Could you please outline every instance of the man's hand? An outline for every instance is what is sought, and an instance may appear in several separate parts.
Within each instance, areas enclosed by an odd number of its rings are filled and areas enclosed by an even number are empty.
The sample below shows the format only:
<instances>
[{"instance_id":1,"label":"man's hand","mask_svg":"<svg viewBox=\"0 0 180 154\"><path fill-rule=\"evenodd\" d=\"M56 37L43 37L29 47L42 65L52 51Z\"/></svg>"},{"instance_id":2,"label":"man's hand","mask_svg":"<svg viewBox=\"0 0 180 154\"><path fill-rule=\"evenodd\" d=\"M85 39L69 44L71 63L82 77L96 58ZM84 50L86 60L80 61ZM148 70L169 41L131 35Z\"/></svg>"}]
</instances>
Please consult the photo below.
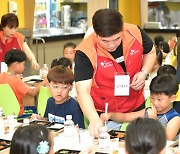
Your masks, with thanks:
<instances>
[{"instance_id":1,"label":"man's hand","mask_svg":"<svg viewBox=\"0 0 180 154\"><path fill-rule=\"evenodd\" d=\"M98 137L101 131L101 127L104 125L102 120L99 118L99 119L93 122L90 122L88 129L90 133L90 135L95 136L93 137Z\"/></svg>"},{"instance_id":2,"label":"man's hand","mask_svg":"<svg viewBox=\"0 0 180 154\"><path fill-rule=\"evenodd\" d=\"M113 113L107 113L107 115L104 113L103 112L100 116L100 118L103 122L104 124L106 120L107 122L110 118L111 120L111 117Z\"/></svg>"},{"instance_id":3,"label":"man's hand","mask_svg":"<svg viewBox=\"0 0 180 154\"><path fill-rule=\"evenodd\" d=\"M146 77L143 72L139 72L134 75L131 85L130 86L130 87L135 90L139 90L142 89L145 83L145 79Z\"/></svg>"}]
</instances>

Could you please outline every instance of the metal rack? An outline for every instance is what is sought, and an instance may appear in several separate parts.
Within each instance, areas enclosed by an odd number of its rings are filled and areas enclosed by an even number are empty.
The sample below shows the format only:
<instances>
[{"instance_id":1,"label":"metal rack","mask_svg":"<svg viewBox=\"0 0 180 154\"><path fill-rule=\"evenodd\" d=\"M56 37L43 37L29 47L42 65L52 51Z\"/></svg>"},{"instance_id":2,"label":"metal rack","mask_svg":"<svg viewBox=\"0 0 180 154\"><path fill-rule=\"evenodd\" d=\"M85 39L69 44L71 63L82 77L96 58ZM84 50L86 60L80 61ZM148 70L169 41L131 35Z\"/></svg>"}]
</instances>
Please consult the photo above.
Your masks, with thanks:
<instances>
[{"instance_id":1,"label":"metal rack","mask_svg":"<svg viewBox=\"0 0 180 154\"><path fill-rule=\"evenodd\" d=\"M43 38L39 37L33 39L36 41L36 54L37 62L39 58L38 51L38 46L40 40L43 44L43 59L44 65L46 63L46 59L45 46L45 40Z\"/></svg>"}]
</instances>

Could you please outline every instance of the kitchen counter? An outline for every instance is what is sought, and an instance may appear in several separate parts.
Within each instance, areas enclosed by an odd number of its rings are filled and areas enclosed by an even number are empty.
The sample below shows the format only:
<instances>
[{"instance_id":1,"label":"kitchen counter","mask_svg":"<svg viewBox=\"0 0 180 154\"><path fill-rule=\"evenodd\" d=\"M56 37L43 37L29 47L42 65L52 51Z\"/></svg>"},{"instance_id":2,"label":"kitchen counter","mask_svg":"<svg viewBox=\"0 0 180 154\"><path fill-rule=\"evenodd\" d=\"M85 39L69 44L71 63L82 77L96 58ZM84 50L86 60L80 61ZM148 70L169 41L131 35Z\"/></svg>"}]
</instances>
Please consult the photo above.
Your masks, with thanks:
<instances>
[{"instance_id":1,"label":"kitchen counter","mask_svg":"<svg viewBox=\"0 0 180 154\"><path fill-rule=\"evenodd\" d=\"M33 43L35 43L37 38L43 38L45 42L50 42L64 40L70 39L83 38L84 36L84 30L81 28L75 27L71 27L66 29L59 27L53 27L49 28L43 28L37 29L33 31L33 41L34 39Z\"/></svg>"},{"instance_id":2,"label":"kitchen counter","mask_svg":"<svg viewBox=\"0 0 180 154\"><path fill-rule=\"evenodd\" d=\"M44 36L39 38L43 38L45 41L46 42L51 42L64 40L75 39L83 38L84 37L84 33L80 33L82 34L71 34L65 35L51 36ZM36 43L36 38L37 37L33 38L33 44Z\"/></svg>"}]
</instances>

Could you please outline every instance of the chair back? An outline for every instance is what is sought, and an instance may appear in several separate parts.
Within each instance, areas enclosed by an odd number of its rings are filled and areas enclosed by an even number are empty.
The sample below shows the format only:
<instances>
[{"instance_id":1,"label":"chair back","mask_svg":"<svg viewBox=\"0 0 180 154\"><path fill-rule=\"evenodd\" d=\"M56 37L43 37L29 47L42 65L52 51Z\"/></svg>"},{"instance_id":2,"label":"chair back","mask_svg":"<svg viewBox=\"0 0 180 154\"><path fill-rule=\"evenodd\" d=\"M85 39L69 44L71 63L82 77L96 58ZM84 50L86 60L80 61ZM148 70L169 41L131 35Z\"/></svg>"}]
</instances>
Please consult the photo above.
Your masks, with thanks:
<instances>
[{"instance_id":1,"label":"chair back","mask_svg":"<svg viewBox=\"0 0 180 154\"><path fill-rule=\"evenodd\" d=\"M3 109L3 113L4 111L5 116L11 115L13 114L18 116L18 115L20 111L20 106L18 101L12 89L9 85L10 84L0 84L0 107L4 108Z\"/></svg>"},{"instance_id":2,"label":"chair back","mask_svg":"<svg viewBox=\"0 0 180 154\"><path fill-rule=\"evenodd\" d=\"M40 114L43 118L44 114L46 107L48 98L51 97L50 90L46 87L41 86L40 89L38 99L37 109L39 116Z\"/></svg>"},{"instance_id":3,"label":"chair back","mask_svg":"<svg viewBox=\"0 0 180 154\"><path fill-rule=\"evenodd\" d=\"M88 127L90 123L87 117L84 115L84 119L85 129L88 129Z\"/></svg>"}]
</instances>

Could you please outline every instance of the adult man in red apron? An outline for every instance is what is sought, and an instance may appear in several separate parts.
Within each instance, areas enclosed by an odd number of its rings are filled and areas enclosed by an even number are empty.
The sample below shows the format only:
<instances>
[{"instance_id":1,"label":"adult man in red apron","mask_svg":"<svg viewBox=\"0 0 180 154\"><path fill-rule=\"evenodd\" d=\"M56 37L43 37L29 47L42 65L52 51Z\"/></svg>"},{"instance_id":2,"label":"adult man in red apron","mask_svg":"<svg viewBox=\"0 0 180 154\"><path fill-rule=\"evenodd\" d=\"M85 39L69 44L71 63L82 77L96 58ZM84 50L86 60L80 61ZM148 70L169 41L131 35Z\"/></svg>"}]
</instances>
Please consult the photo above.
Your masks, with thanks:
<instances>
[{"instance_id":1,"label":"adult man in red apron","mask_svg":"<svg viewBox=\"0 0 180 154\"><path fill-rule=\"evenodd\" d=\"M144 100L143 89L145 80L148 74L151 70L155 61L155 51L152 41L143 30L136 26L131 24L123 24L122 15L117 11L110 9L102 9L95 12L92 20L94 32L81 42L76 48L75 65L75 80L76 84L78 101L84 113L90 121L89 129L92 135L98 136L100 129L103 125L103 123L100 119L98 113L105 112L105 103L109 103L108 112L131 112L140 110L144 108Z\"/></svg>"}]
</instances>

